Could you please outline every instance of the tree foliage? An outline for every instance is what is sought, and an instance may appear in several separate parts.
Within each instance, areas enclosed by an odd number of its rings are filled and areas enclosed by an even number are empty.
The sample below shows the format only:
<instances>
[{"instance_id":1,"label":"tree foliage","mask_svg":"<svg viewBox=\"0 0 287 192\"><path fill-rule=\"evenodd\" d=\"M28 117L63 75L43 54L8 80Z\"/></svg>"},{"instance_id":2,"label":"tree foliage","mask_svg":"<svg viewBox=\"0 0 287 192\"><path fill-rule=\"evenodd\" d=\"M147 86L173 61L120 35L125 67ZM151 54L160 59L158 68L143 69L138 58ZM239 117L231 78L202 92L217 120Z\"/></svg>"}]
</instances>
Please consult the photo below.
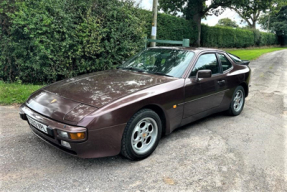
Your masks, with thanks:
<instances>
[{"instance_id":1,"label":"tree foliage","mask_svg":"<svg viewBox=\"0 0 287 192\"><path fill-rule=\"evenodd\" d=\"M230 6L231 9L237 12L242 19L247 23L250 28L256 29L256 23L258 22L260 15L260 14L264 13L271 8L273 4L272 0L248 0L247 2L239 3L234 4Z\"/></svg>"},{"instance_id":2,"label":"tree foliage","mask_svg":"<svg viewBox=\"0 0 287 192\"><path fill-rule=\"evenodd\" d=\"M271 32L275 32L280 35L287 35L287 5L280 8L279 12L278 12L274 14L266 14L261 16L259 22L261 25L263 29L273 31Z\"/></svg>"},{"instance_id":3,"label":"tree foliage","mask_svg":"<svg viewBox=\"0 0 287 192\"><path fill-rule=\"evenodd\" d=\"M279 39L280 44L285 45L283 44L287 44L287 5L281 7L278 12L276 11L272 13L274 14L266 14L260 17L259 23L260 23L263 29L276 33Z\"/></svg>"},{"instance_id":4,"label":"tree foliage","mask_svg":"<svg viewBox=\"0 0 287 192\"><path fill-rule=\"evenodd\" d=\"M223 18L219 20L217 24L217 26L221 26L232 27L237 28L238 26L235 21L232 20L228 18Z\"/></svg>"}]
</instances>

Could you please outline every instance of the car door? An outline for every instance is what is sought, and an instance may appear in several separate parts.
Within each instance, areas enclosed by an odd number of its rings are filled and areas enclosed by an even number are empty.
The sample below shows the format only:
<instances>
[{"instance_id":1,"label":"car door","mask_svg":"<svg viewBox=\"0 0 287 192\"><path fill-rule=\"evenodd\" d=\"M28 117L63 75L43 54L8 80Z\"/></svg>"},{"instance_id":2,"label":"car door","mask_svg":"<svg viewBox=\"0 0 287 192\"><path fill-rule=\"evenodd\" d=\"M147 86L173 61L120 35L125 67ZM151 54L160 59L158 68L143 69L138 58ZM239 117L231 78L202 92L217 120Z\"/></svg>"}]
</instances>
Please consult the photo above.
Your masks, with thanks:
<instances>
[{"instance_id":1,"label":"car door","mask_svg":"<svg viewBox=\"0 0 287 192\"><path fill-rule=\"evenodd\" d=\"M226 89L225 76L222 72L222 68L217 56L215 52L213 53L205 53L200 55L197 60L190 74L189 78L186 79L185 84L185 94L184 113L183 118L186 118L219 106L223 98ZM207 69L211 70L212 74L211 78L204 78L196 79L196 75L199 70L205 70Z\"/></svg>"}]
</instances>

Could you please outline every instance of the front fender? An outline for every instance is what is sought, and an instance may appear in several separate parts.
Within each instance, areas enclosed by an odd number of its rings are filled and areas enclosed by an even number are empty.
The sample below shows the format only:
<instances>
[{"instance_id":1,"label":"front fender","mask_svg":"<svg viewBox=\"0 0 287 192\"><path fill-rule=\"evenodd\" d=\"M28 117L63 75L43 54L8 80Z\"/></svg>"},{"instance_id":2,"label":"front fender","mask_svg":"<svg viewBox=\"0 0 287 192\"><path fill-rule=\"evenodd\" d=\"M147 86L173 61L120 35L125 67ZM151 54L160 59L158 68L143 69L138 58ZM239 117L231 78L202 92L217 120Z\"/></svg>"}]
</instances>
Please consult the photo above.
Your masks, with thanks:
<instances>
[{"instance_id":1,"label":"front fender","mask_svg":"<svg viewBox=\"0 0 287 192\"><path fill-rule=\"evenodd\" d=\"M79 122L78 126L82 126L86 127L90 130L94 130L121 124L127 123L132 116L139 110L148 106L154 105L160 107L163 111L165 116L166 122L166 133L169 133L172 129L180 124L182 118L183 108L180 106L173 109L173 106L183 102L184 98L184 88L183 90L184 80L179 78L178 80L171 82L159 85L149 88L119 99L101 108L89 115Z\"/></svg>"}]
</instances>

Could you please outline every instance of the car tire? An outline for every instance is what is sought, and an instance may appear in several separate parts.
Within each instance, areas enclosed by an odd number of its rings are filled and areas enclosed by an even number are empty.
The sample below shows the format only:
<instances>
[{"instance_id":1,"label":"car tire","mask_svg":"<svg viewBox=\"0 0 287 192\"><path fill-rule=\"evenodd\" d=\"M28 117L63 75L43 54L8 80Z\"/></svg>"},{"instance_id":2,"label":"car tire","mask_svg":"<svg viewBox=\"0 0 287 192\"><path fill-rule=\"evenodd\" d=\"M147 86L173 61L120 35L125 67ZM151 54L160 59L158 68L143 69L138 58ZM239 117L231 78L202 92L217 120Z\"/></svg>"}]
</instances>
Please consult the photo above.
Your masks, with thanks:
<instances>
[{"instance_id":1,"label":"car tire","mask_svg":"<svg viewBox=\"0 0 287 192\"><path fill-rule=\"evenodd\" d=\"M152 110L148 109L143 109L134 114L133 116L128 122L125 128L122 139L121 154L125 157L131 160L141 160L147 157L152 154L152 153L156 148L161 137L162 131L162 123L160 118L157 113Z\"/></svg>"},{"instance_id":2,"label":"car tire","mask_svg":"<svg viewBox=\"0 0 287 192\"><path fill-rule=\"evenodd\" d=\"M237 86L233 94L229 109L228 111L229 115L234 116L235 116L239 115L242 111L244 107L245 101L245 91L243 87L241 86Z\"/></svg>"}]
</instances>

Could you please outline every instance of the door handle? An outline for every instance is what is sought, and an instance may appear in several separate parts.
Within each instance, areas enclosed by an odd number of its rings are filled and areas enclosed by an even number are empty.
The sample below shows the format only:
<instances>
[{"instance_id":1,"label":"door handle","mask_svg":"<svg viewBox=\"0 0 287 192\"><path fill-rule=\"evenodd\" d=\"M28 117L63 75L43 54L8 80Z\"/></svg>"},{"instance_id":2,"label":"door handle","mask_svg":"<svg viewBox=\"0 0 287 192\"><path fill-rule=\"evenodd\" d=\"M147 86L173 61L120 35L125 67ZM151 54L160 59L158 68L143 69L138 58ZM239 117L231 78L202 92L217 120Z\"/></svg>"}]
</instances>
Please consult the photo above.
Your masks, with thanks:
<instances>
[{"instance_id":1,"label":"door handle","mask_svg":"<svg viewBox=\"0 0 287 192\"><path fill-rule=\"evenodd\" d=\"M220 84L221 86L221 84L225 84L225 80L219 80L217 81L219 85Z\"/></svg>"}]
</instances>

